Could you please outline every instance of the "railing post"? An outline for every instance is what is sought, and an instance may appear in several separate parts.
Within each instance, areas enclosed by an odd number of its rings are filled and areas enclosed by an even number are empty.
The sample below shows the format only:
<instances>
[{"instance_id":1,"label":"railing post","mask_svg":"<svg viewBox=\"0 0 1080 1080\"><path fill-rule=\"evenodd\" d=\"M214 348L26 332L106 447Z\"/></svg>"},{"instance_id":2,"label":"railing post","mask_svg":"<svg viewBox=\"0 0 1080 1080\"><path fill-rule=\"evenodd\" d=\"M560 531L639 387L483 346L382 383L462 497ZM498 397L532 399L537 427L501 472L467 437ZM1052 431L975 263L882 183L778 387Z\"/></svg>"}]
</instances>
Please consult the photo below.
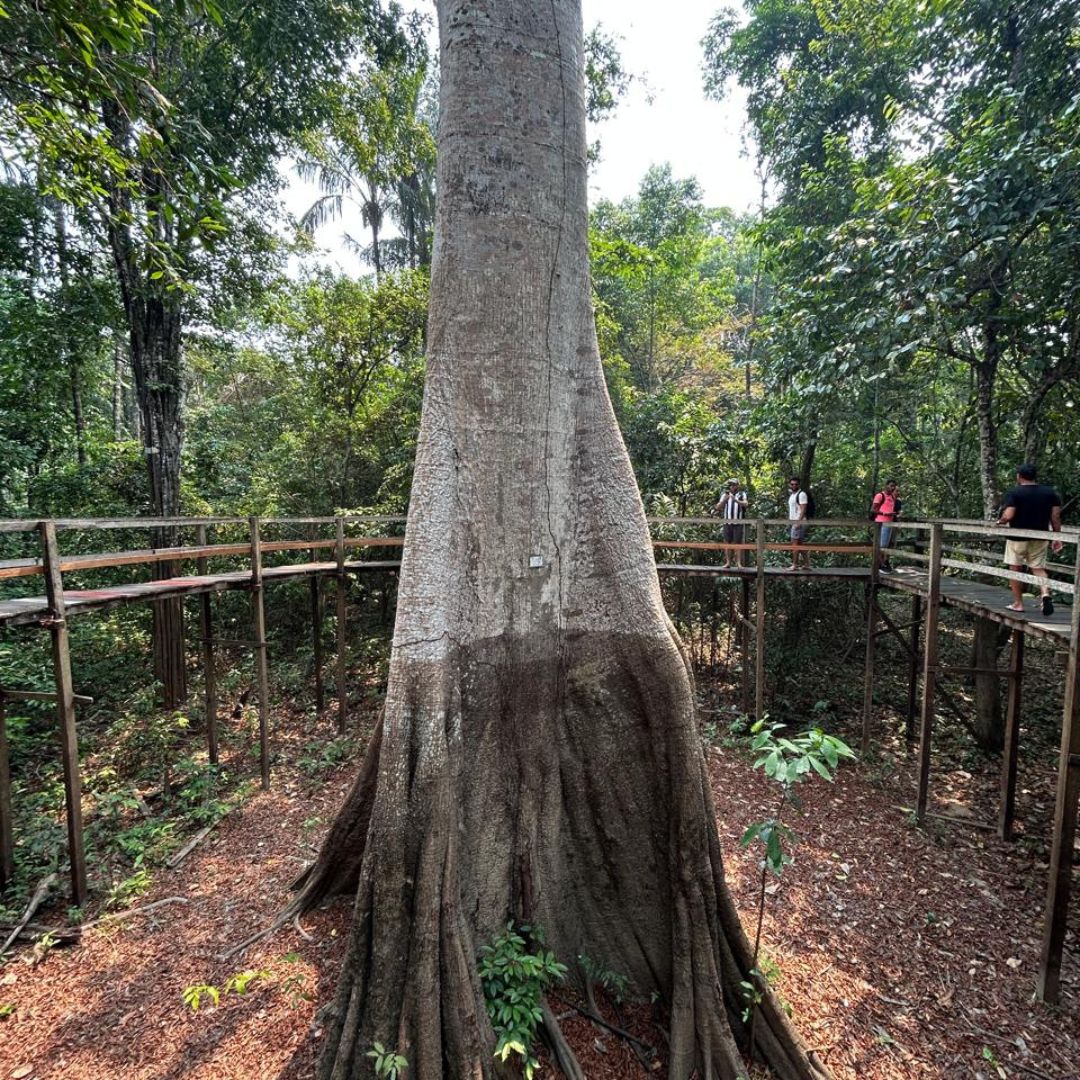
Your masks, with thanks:
<instances>
[{"instance_id":1,"label":"railing post","mask_svg":"<svg viewBox=\"0 0 1080 1080\"><path fill-rule=\"evenodd\" d=\"M755 662L755 721L763 720L765 709L765 518L758 518L756 525L756 604L755 619L756 639Z\"/></svg>"},{"instance_id":2,"label":"railing post","mask_svg":"<svg viewBox=\"0 0 1080 1080\"><path fill-rule=\"evenodd\" d=\"M347 709L347 683L346 679L347 649L346 618L347 618L344 531L344 518L339 514L336 519L336 542L335 546L337 587L336 592L337 652L337 669L336 673L338 705L337 731L342 734L346 731Z\"/></svg>"},{"instance_id":3,"label":"railing post","mask_svg":"<svg viewBox=\"0 0 1080 1080\"><path fill-rule=\"evenodd\" d=\"M750 583L747 577L742 576L740 582L741 595L740 600L740 611L739 636L741 660L741 688L742 708L744 713L748 714L751 708L750 693L750 642L749 625L750 603Z\"/></svg>"},{"instance_id":4,"label":"railing post","mask_svg":"<svg viewBox=\"0 0 1080 1080\"><path fill-rule=\"evenodd\" d=\"M205 716L208 756L210 763L216 765L219 759L217 723L217 706L215 660L213 640L212 598L210 593L204 592L200 597L200 622L205 694ZM201 547L206 547L208 542L206 525L199 525L196 530L197 544ZM197 570L200 575L207 575L209 569L208 558L200 556L197 560Z\"/></svg>"},{"instance_id":5,"label":"railing post","mask_svg":"<svg viewBox=\"0 0 1080 1080\"><path fill-rule=\"evenodd\" d=\"M912 597L912 605L908 673L908 699L905 726L905 741L910 744L914 740L916 710L918 697L919 664L918 660L922 614L922 596L915 592Z\"/></svg>"},{"instance_id":6,"label":"railing post","mask_svg":"<svg viewBox=\"0 0 1080 1080\"><path fill-rule=\"evenodd\" d=\"M43 563L52 651L52 659L57 698L57 709L64 775L68 846L71 872L73 906L82 906L87 898L87 882L82 823L81 786L74 696L64 595L55 525L53 521L42 521L39 525L43 551Z\"/></svg>"},{"instance_id":7,"label":"railing post","mask_svg":"<svg viewBox=\"0 0 1080 1080\"><path fill-rule=\"evenodd\" d=\"M1063 723L1056 796L1045 923L1036 994L1040 999L1053 1004L1059 1002L1060 972L1066 929L1072 870L1072 857L1080 792L1080 592L1075 591L1072 598L1069 646L1064 698ZM1077 541L1073 583L1080 590L1080 542Z\"/></svg>"},{"instance_id":8,"label":"railing post","mask_svg":"<svg viewBox=\"0 0 1080 1080\"><path fill-rule=\"evenodd\" d=\"M0 690L0 892L7 886L14 878L14 852L12 818L12 806L9 749L6 728L6 699Z\"/></svg>"},{"instance_id":9,"label":"railing post","mask_svg":"<svg viewBox=\"0 0 1080 1080\"><path fill-rule=\"evenodd\" d=\"M316 571L311 574L310 589L314 675L315 683L316 714L321 715L325 707L323 674L322 621L322 602L320 577ZM319 564L319 549L313 546L311 550L312 564ZM317 539L317 527L311 524L308 537L313 541Z\"/></svg>"},{"instance_id":10,"label":"railing post","mask_svg":"<svg viewBox=\"0 0 1080 1080\"><path fill-rule=\"evenodd\" d=\"M268 790L270 785L269 741L269 701L267 652L261 544L258 516L251 516L249 520L251 546L252 576L251 584L255 643L255 657L258 682L261 783L264 790Z\"/></svg>"},{"instance_id":11,"label":"railing post","mask_svg":"<svg viewBox=\"0 0 1080 1080\"><path fill-rule=\"evenodd\" d=\"M873 699L877 610L877 593L881 539L881 524L875 521L871 523L872 539L872 548L870 574L867 591L867 609L863 715L861 745L861 751L865 757L870 748L873 725Z\"/></svg>"},{"instance_id":12,"label":"railing post","mask_svg":"<svg viewBox=\"0 0 1080 1080\"><path fill-rule=\"evenodd\" d=\"M999 837L1004 840L1011 840L1014 815L1020 716L1021 709L1025 635L1020 628L1012 629L1006 718L1002 764L998 828Z\"/></svg>"},{"instance_id":13,"label":"railing post","mask_svg":"<svg viewBox=\"0 0 1080 1080\"><path fill-rule=\"evenodd\" d=\"M916 817L920 823L924 821L927 807L932 729L936 704L935 700L938 660L938 627L940 610L943 531L941 523L933 523L931 527L931 539L929 559L928 592L926 603L922 703L918 765L918 787Z\"/></svg>"}]
</instances>

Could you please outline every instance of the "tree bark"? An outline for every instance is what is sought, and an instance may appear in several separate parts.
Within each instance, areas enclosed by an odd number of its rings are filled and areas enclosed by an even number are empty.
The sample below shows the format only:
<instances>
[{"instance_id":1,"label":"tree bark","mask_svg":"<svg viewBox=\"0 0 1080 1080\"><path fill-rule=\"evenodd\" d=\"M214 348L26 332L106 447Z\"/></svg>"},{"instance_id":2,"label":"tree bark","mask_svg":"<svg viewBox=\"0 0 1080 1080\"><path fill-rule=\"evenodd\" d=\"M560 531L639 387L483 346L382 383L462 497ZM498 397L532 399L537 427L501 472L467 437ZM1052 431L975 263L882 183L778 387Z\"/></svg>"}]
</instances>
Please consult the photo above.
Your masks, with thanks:
<instances>
[{"instance_id":1,"label":"tree bark","mask_svg":"<svg viewBox=\"0 0 1080 1080\"><path fill-rule=\"evenodd\" d=\"M182 317L180 290L154 279L140 263L131 224L135 219L130 191L120 186L110 192L106 224L129 335L131 366L154 515L174 518L181 512L180 477L183 432ZM157 602L153 605L155 673L162 686L165 707L174 707L187 698L182 599ZM154 189L152 173L144 181L157 234L155 238L163 247L171 247L174 239L163 208L168 200L168 191ZM132 137L129 119L113 104L107 102L104 113L114 139L121 148ZM155 529L151 541L157 546L178 546L180 533L174 528ZM178 571L175 563L158 563L153 570L157 578L169 578Z\"/></svg>"},{"instance_id":2,"label":"tree bark","mask_svg":"<svg viewBox=\"0 0 1080 1080\"><path fill-rule=\"evenodd\" d=\"M996 359L992 361L989 356L975 366L976 388L976 413L979 447L979 475L984 517L991 518L999 501L996 475L997 467L997 430L993 412L994 396L994 386L997 368ZM987 347L988 353L996 341L987 331Z\"/></svg>"},{"instance_id":3,"label":"tree bark","mask_svg":"<svg viewBox=\"0 0 1080 1080\"><path fill-rule=\"evenodd\" d=\"M319 1068L323 1080L370 1077L368 1051L376 1040L408 1057L410 1080L501 1076L476 967L477 953L513 919L543 926L549 948L568 961L582 952L625 976L643 999L656 992L669 1010L671 1080L744 1075L741 980L750 979L751 951L726 888L708 778L697 735L693 686L682 648L664 611L640 498L605 388L591 313L587 258L586 155L580 0L438 0L442 61L438 205L428 342L428 368L384 717L362 772L292 910L306 910L337 891L355 891L354 920ZM758 1053L783 1078L822 1076L768 992L754 1029Z\"/></svg>"}]
</instances>

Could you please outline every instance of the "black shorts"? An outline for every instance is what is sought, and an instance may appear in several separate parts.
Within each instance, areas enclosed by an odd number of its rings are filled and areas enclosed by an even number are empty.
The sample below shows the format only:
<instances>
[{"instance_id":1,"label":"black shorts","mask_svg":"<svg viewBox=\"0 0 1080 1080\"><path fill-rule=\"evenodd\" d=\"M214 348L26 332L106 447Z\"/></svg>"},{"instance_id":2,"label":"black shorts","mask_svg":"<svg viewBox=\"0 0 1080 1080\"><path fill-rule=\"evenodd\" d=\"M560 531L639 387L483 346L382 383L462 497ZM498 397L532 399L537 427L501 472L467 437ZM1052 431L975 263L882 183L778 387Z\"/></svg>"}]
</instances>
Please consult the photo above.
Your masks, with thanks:
<instances>
[{"instance_id":1,"label":"black shorts","mask_svg":"<svg viewBox=\"0 0 1080 1080\"><path fill-rule=\"evenodd\" d=\"M725 522L723 529L723 535L725 543L742 543L745 535L745 524L737 522Z\"/></svg>"}]
</instances>

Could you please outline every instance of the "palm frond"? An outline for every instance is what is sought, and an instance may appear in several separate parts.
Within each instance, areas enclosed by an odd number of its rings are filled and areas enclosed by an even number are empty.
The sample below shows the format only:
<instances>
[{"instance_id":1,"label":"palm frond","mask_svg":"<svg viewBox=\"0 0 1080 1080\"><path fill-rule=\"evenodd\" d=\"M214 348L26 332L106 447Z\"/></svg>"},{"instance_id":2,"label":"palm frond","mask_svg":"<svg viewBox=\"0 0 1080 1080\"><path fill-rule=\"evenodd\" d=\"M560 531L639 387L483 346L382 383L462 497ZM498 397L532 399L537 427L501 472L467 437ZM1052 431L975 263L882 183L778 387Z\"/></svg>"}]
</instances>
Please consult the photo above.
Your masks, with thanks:
<instances>
[{"instance_id":1,"label":"palm frond","mask_svg":"<svg viewBox=\"0 0 1080 1080\"><path fill-rule=\"evenodd\" d=\"M345 197L341 194L328 194L321 197L301 215L299 222L301 229L311 234L323 225L342 216Z\"/></svg>"}]
</instances>

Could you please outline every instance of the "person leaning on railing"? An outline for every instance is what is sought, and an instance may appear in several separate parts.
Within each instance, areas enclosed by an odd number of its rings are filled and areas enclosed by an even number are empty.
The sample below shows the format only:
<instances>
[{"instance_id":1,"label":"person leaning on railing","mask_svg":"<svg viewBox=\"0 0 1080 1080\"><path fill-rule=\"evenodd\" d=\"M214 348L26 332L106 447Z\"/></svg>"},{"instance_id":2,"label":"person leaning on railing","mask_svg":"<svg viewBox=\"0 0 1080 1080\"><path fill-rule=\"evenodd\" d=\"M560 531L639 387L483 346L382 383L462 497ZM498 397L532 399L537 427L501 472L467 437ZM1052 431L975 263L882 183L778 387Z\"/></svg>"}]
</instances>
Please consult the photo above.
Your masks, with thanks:
<instances>
[{"instance_id":1,"label":"person leaning on railing","mask_svg":"<svg viewBox=\"0 0 1080 1080\"><path fill-rule=\"evenodd\" d=\"M1033 464L1025 463L1016 472L1017 485L1004 496L998 525L1019 529L1060 532L1062 527L1061 516L1061 498L1054 488L1037 483L1037 470ZM1026 566L1032 574L1042 579L1040 586L1042 613L1046 616L1053 615L1054 608L1050 593L1046 568L1048 541L1043 539L1006 540L1004 560L1011 571L1019 572ZM1018 580L1009 580L1014 603L1007 606L1007 610L1023 611L1023 583ZM1055 540L1052 547L1055 553L1062 549L1062 541Z\"/></svg>"}]
</instances>

